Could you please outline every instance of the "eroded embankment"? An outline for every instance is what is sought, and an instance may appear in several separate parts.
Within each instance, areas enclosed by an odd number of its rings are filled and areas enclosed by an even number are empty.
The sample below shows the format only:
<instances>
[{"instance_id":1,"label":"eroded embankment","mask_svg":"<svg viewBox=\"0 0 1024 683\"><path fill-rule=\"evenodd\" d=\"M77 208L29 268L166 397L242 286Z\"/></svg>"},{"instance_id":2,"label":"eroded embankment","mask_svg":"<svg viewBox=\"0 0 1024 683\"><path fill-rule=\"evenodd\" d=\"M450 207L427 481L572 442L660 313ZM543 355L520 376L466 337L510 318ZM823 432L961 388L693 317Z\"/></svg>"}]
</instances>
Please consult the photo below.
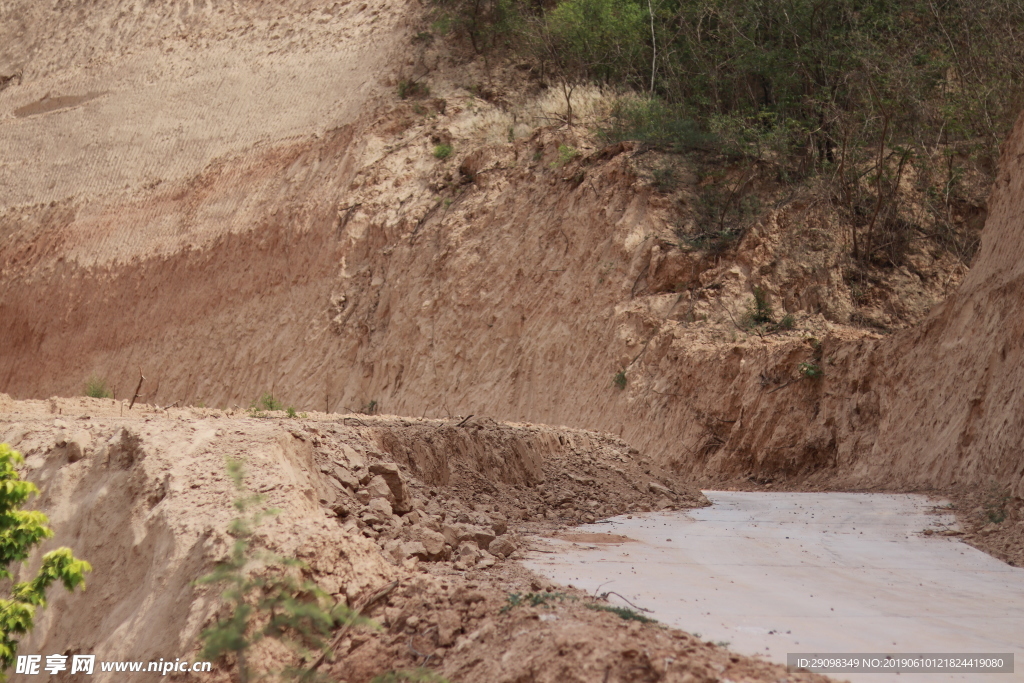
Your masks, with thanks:
<instances>
[{"instance_id":1,"label":"eroded embankment","mask_svg":"<svg viewBox=\"0 0 1024 683\"><path fill-rule=\"evenodd\" d=\"M227 532L237 494L226 471L227 458L245 461L245 486L281 512L256 528L255 546L304 562L304 573L340 602L365 607L381 628L347 631L323 670L335 679L362 683L388 670L426 664L458 682L569 681L665 681L684 683L736 680L776 681L784 669L734 654L691 635L652 624L632 624L598 608L603 600L540 582L515 563L536 535L610 511L688 508L705 502L702 495L612 437L588 432L522 425L317 414L288 420L282 412L255 417L198 409L157 410L140 404L125 417L114 400L89 399L13 402L0 394L0 437L25 453L24 475L42 489L36 506L48 514L56 534L42 550L67 544L94 566L86 591L68 594L52 589L49 604L20 653L94 653L99 661L197 660L200 632L226 614L216 588L193 583L231 554L232 540ZM256 671L294 663L285 650L265 640L248 654ZM218 662L212 680L228 681L233 659ZM510 594L545 596L516 606ZM793 681L824 681L820 676L791 675ZM124 675L97 673L100 682Z\"/></svg>"},{"instance_id":2,"label":"eroded embankment","mask_svg":"<svg viewBox=\"0 0 1024 683\"><path fill-rule=\"evenodd\" d=\"M2 119L0 130L24 164L37 159L41 170L18 181L22 196L3 208L0 297L0 388L19 398L76 394L92 374L126 397L143 370L148 402L240 406L267 390L300 410L378 409L406 415L480 415L612 432L667 465L705 480L809 481L831 486L899 489L979 485L992 478L1022 492L1021 418L1020 227L1012 220L1021 199L1018 128L1007 145L981 252L964 287L918 328L886 337L842 325L852 318L839 261L815 257L805 227L819 219L808 202L792 201L770 210L728 254L715 256L679 241L667 200L636 169L643 151L624 144L599 149L586 131L522 126L513 114L437 76L432 96L403 101L392 93L399 79L440 64L439 51L407 56L411 10L378 5L335 9L322 15L298 2L286 17L294 33L286 51L267 7L222 18L200 13L172 32L168 17L123 39L174 52L183 35L212 54L243 47L266 69L252 77L276 98L299 61L330 54L333 35L348 53L370 46L329 88L296 89L296 105L324 116L277 119L244 110L264 136L221 137L217 125L206 131L225 144L189 144L131 177L121 192L66 174L67 156L33 153L38 117ZM24 83L3 90L0 103L11 111L44 95L33 91L64 79L84 53L60 62L54 36L43 32L35 41L50 61L26 62ZM797 329L761 336L740 325L754 285L765 290L779 312L793 313ZM101 96L73 110L46 113L88 157L92 138L81 117L113 100ZM132 99L144 77L128 72L110 91L126 99L128 124L160 109L161 98ZM941 258L915 266L917 309L923 310L943 292ZM234 111L219 99L209 111L189 106L174 114L194 138L205 139L201 121ZM208 90L193 61L184 60L185 89ZM137 138L147 155L164 148L159 128ZM110 55L111 64L137 63L124 45ZM172 72L153 71L146 78L175 83ZM435 157L438 144L454 143L450 158Z\"/></svg>"}]
</instances>

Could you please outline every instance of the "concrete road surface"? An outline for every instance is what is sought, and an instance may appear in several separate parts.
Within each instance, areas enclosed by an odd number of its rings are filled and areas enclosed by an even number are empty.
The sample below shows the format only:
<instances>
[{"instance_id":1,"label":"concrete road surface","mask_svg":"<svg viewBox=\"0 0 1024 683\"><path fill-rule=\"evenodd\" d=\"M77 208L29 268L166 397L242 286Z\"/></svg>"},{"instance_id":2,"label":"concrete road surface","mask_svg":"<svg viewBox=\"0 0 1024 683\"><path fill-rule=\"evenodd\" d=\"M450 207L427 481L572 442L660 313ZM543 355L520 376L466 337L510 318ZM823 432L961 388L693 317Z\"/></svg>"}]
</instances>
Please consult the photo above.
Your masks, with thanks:
<instances>
[{"instance_id":1,"label":"concrete road surface","mask_svg":"<svg viewBox=\"0 0 1024 683\"><path fill-rule=\"evenodd\" d=\"M550 579L595 593L614 591L641 607L653 610L652 617L715 642L728 642L731 650L785 664L790 652L847 653L1016 653L1018 660L1024 652L1024 569L1011 567L951 537L921 534L924 529L943 530L956 521L923 496L838 493L759 493L706 491L713 506L693 511L634 515L573 529L565 540L551 540L546 552L532 552L525 565ZM832 674L836 679L867 683L955 681L1024 681L1024 662L1016 662L1016 674L864 673ZM624 541L590 534L616 534L632 539ZM624 606L622 599L611 595L610 601Z\"/></svg>"}]
</instances>

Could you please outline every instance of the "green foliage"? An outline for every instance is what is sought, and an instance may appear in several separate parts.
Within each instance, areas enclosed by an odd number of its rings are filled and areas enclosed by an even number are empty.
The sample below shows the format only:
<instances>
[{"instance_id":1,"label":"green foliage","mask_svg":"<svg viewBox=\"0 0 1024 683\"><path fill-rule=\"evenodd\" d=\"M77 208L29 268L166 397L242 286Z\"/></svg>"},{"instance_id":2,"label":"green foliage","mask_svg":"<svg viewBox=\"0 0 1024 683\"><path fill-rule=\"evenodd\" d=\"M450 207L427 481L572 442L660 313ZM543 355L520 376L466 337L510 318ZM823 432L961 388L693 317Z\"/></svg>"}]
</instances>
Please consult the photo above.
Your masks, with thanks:
<instances>
[{"instance_id":1,"label":"green foliage","mask_svg":"<svg viewBox=\"0 0 1024 683\"><path fill-rule=\"evenodd\" d=\"M262 411L277 411L284 410L284 406L282 402L275 398L272 393L268 392L253 400L248 409L249 413L254 417L267 417Z\"/></svg>"},{"instance_id":2,"label":"green foliage","mask_svg":"<svg viewBox=\"0 0 1024 683\"><path fill-rule=\"evenodd\" d=\"M288 418L296 418L297 414L294 408L294 407L289 406L286 410L286 414Z\"/></svg>"},{"instance_id":3,"label":"green foliage","mask_svg":"<svg viewBox=\"0 0 1024 683\"><path fill-rule=\"evenodd\" d=\"M547 13L541 35L546 49L546 57L557 65L566 76L605 82L619 81L640 87L646 69L644 63L648 33L646 4L642 5L634 0L566 0L558 3Z\"/></svg>"},{"instance_id":4,"label":"green foliage","mask_svg":"<svg viewBox=\"0 0 1024 683\"><path fill-rule=\"evenodd\" d=\"M398 84L397 93L400 99L405 99L430 96L430 89L426 84L410 79L401 79Z\"/></svg>"},{"instance_id":5,"label":"green foliage","mask_svg":"<svg viewBox=\"0 0 1024 683\"><path fill-rule=\"evenodd\" d=\"M514 0L435 0L436 18L432 25L434 31L443 35L454 35L468 40L476 54L487 54L498 48L510 46L516 34L520 33L525 19L524 9L521 3Z\"/></svg>"},{"instance_id":6,"label":"green foliage","mask_svg":"<svg viewBox=\"0 0 1024 683\"><path fill-rule=\"evenodd\" d=\"M981 203L991 180L998 148L1024 104L1024 4L1002 0L918 0L902 2L875 0L780 0L773 2L741 0L568 0L542 3L523 0L435 0L438 27L468 38L478 54L501 48L530 63L545 83L562 84L568 125L572 125L572 87L586 81L629 90L603 131L611 141L634 140L670 151L712 153L769 167L786 183L820 177L831 201L855 226L850 252L858 260L884 266L899 266L919 232L933 237L967 263L978 244L975 233L956 228L963 206ZM718 250L743 231L714 219L695 238ZM900 187L910 178L928 196L924 212L902 208ZM738 207L743 193L722 202L722 207ZM962 181L974 171L982 175L971 187ZM733 208L711 212L721 220Z\"/></svg>"},{"instance_id":7,"label":"green foliage","mask_svg":"<svg viewBox=\"0 0 1024 683\"><path fill-rule=\"evenodd\" d=\"M46 607L46 590L55 582L60 581L67 590L73 592L76 587L85 588L84 575L93 569L88 562L74 558L71 548L63 547L43 555L41 566L35 577L29 581L16 583L10 587L10 598L0 599L0 683L7 680L6 671L15 663L19 641L15 637L28 633L33 627L37 607ZM22 455L5 444L0 444L0 579L13 580L10 564L24 562L36 546L44 540L53 536L46 515L37 511L25 511L20 509L32 495L38 494L38 488L30 482L22 481L14 466L24 461Z\"/></svg>"},{"instance_id":8,"label":"green foliage","mask_svg":"<svg viewBox=\"0 0 1024 683\"><path fill-rule=\"evenodd\" d=\"M85 395L94 398L113 398L112 392L108 390L105 380L96 376L92 376L87 381L85 387Z\"/></svg>"},{"instance_id":9,"label":"green foliage","mask_svg":"<svg viewBox=\"0 0 1024 683\"><path fill-rule=\"evenodd\" d=\"M603 611L612 613L617 615L621 618L628 621L636 621L642 623L656 623L656 620L650 618L640 613L628 608L610 605L594 604L587 604L586 608L596 611Z\"/></svg>"},{"instance_id":10,"label":"green foliage","mask_svg":"<svg viewBox=\"0 0 1024 683\"><path fill-rule=\"evenodd\" d=\"M371 624L367 620L334 600L314 582L301 578L305 566L300 561L252 549L251 542L256 529L266 517L277 515L278 510L265 508L263 496L246 492L242 461L228 460L228 471L238 493L233 505L238 513L227 532L235 539L229 559L217 565L211 573L197 580L197 584L224 586L222 596L231 614L202 632L204 658L213 661L227 655L233 655L240 680L245 683L252 674L246 656L251 647L266 638L273 638L283 643L303 658L326 650L330 634L335 628L348 624ZM316 673L300 666L287 669L280 674L302 680L313 680Z\"/></svg>"},{"instance_id":11,"label":"green foliage","mask_svg":"<svg viewBox=\"0 0 1024 683\"><path fill-rule=\"evenodd\" d=\"M454 148L449 144L443 143L434 147L433 152L434 157L440 160L444 160L451 156Z\"/></svg>"},{"instance_id":12,"label":"green foliage","mask_svg":"<svg viewBox=\"0 0 1024 683\"><path fill-rule=\"evenodd\" d=\"M996 485L992 485L989 490L983 503L983 522L996 524L1000 524L1006 520L1007 516L1007 506L1011 497L1009 493L1001 489Z\"/></svg>"},{"instance_id":13,"label":"green foliage","mask_svg":"<svg viewBox=\"0 0 1024 683\"><path fill-rule=\"evenodd\" d=\"M791 314L787 314L778 322L778 328L782 330L793 330L796 325L796 321L795 317Z\"/></svg>"},{"instance_id":14,"label":"green foliage","mask_svg":"<svg viewBox=\"0 0 1024 683\"><path fill-rule=\"evenodd\" d=\"M717 140L714 135L702 131L692 116L682 106L668 104L658 97L624 98L615 103L608 123L600 132L609 142L634 141L643 143L651 147L674 152L681 152L693 150L711 149Z\"/></svg>"},{"instance_id":15,"label":"green foliage","mask_svg":"<svg viewBox=\"0 0 1024 683\"><path fill-rule=\"evenodd\" d=\"M565 145L560 145L558 149L559 155L555 161L551 163L551 168L559 168L564 166L569 163L578 156L578 150L573 147Z\"/></svg>"},{"instance_id":16,"label":"green foliage","mask_svg":"<svg viewBox=\"0 0 1024 683\"><path fill-rule=\"evenodd\" d=\"M766 290L756 285L753 289L754 300L753 304L748 310L745 316L745 320L749 327L765 324L770 324L774 323L774 315L772 307L768 299L768 294Z\"/></svg>"},{"instance_id":17,"label":"green foliage","mask_svg":"<svg viewBox=\"0 0 1024 683\"><path fill-rule=\"evenodd\" d=\"M393 670L375 677L371 679L371 683L449 683L447 679L428 669L424 668L419 668L414 670Z\"/></svg>"},{"instance_id":18,"label":"green foliage","mask_svg":"<svg viewBox=\"0 0 1024 683\"><path fill-rule=\"evenodd\" d=\"M576 601L575 597L562 592L546 592L542 593L529 593L524 595L520 593L510 593L507 597L507 603L499 612L503 614L516 607L522 606L541 607L551 607L551 603L556 600L560 602L567 600Z\"/></svg>"},{"instance_id":19,"label":"green foliage","mask_svg":"<svg viewBox=\"0 0 1024 683\"><path fill-rule=\"evenodd\" d=\"M616 373L613 379L613 384L620 390L625 390L627 383L627 379L626 375L625 370L621 370L617 373Z\"/></svg>"},{"instance_id":20,"label":"green foliage","mask_svg":"<svg viewBox=\"0 0 1024 683\"><path fill-rule=\"evenodd\" d=\"M824 376L823 369L816 363L807 361L809 362L801 362L798 367L798 371L805 377L809 379L818 379Z\"/></svg>"}]
</instances>

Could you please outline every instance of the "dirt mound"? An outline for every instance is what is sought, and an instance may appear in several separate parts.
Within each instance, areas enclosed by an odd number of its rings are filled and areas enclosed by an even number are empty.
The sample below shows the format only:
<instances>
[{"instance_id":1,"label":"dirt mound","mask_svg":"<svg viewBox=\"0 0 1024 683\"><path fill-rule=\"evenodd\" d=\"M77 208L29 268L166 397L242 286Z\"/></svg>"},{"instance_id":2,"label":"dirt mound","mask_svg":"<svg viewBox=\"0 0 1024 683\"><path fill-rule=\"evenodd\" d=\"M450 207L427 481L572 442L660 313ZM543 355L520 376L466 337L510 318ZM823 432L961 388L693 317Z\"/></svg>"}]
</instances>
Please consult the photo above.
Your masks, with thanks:
<instances>
[{"instance_id":1,"label":"dirt mound","mask_svg":"<svg viewBox=\"0 0 1024 683\"><path fill-rule=\"evenodd\" d=\"M596 672L606 680L715 681L742 674L748 680L777 680L782 668L735 655L680 632L622 620L601 598L558 589L531 576L514 562L538 534L547 534L599 510L673 508L705 502L701 495L611 437L587 432L491 422L416 420L386 417L321 415L287 418L282 412L240 416L199 409L158 409L140 405L122 418L123 403L105 399L57 399L15 402L0 394L0 437L26 454L25 475L42 488L36 505L49 515L57 536L46 545L69 545L95 566L86 591L69 595L57 591L35 630L22 644L23 653L92 653L102 660L152 661L177 657L196 658L198 633L220 614L216 592L192 583L229 554L233 492L224 459L244 458L247 486L282 511L255 536L259 546L304 561L308 575L339 600L358 606L377 595L365 610L384 630L354 630L343 637L326 668L342 681L364 681L388 669L428 664L460 681L552 680L556 669L571 680L589 681ZM566 499L535 516L549 490ZM441 467L429 445L444 446L449 462ZM265 650L251 661L264 664L280 654ZM395 460L378 448L382 443L404 455ZM791 675L790 680L825 680ZM212 680L228 680L222 670Z\"/></svg>"}]
</instances>

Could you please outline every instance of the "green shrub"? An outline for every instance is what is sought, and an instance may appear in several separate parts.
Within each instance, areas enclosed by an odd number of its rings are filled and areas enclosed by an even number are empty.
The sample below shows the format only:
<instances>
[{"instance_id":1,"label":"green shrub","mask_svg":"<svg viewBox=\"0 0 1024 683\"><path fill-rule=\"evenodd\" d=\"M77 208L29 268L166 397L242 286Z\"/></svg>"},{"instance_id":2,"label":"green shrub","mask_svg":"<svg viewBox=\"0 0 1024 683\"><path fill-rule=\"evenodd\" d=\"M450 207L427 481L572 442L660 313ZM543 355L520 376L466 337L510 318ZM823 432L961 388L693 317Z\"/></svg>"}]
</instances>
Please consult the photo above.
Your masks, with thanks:
<instances>
[{"instance_id":1,"label":"green shrub","mask_svg":"<svg viewBox=\"0 0 1024 683\"><path fill-rule=\"evenodd\" d=\"M112 392L108 390L105 380L92 375L87 381L85 387L85 395L94 398L112 398L113 396Z\"/></svg>"},{"instance_id":2,"label":"green shrub","mask_svg":"<svg viewBox=\"0 0 1024 683\"><path fill-rule=\"evenodd\" d=\"M263 416L261 411L279 411L284 409L283 403L275 398L272 393L265 393L257 399L253 400L249 407L249 412L254 416L259 417Z\"/></svg>"},{"instance_id":3,"label":"green shrub","mask_svg":"<svg viewBox=\"0 0 1024 683\"><path fill-rule=\"evenodd\" d=\"M301 658L313 651L325 652L333 629L347 624L368 625L373 623L336 601L312 581L301 579L304 564L297 560L255 550L251 544L255 531L265 518L276 515L278 511L264 507L264 496L248 493L245 487L243 465L240 460L228 460L228 472L237 491L234 506L239 515L232 522L227 533L235 539L229 559L217 565L211 573L197 580L196 584L223 586L225 591L221 594L230 614L202 632L204 658L213 662L226 655L233 655L240 682L246 683L254 673L247 662L247 653L251 647L266 638L273 638L286 645ZM311 679L315 672L298 668L289 668L282 672L305 681Z\"/></svg>"},{"instance_id":4,"label":"green shrub","mask_svg":"<svg viewBox=\"0 0 1024 683\"><path fill-rule=\"evenodd\" d=\"M610 605L592 604L587 604L586 608L596 611L603 611L612 613L617 615L624 620L636 621L642 623L656 623L656 620L650 618L640 613L628 608Z\"/></svg>"},{"instance_id":5,"label":"green shrub","mask_svg":"<svg viewBox=\"0 0 1024 683\"><path fill-rule=\"evenodd\" d=\"M564 145L560 145L558 149L559 155L555 161L551 163L551 168L558 168L564 166L569 163L579 155L577 149L571 146Z\"/></svg>"},{"instance_id":6,"label":"green shrub","mask_svg":"<svg viewBox=\"0 0 1024 683\"><path fill-rule=\"evenodd\" d=\"M294 408L295 407L288 407L286 410L286 414L288 418L296 418L297 414Z\"/></svg>"},{"instance_id":7,"label":"green shrub","mask_svg":"<svg viewBox=\"0 0 1024 683\"><path fill-rule=\"evenodd\" d=\"M787 314L778 322L778 328L782 330L793 330L796 325L796 321L795 317L791 314Z\"/></svg>"},{"instance_id":8,"label":"green shrub","mask_svg":"<svg viewBox=\"0 0 1024 683\"><path fill-rule=\"evenodd\" d=\"M613 379L613 384L620 390L625 390L627 383L627 379L626 375L625 370L621 370L617 373L616 373Z\"/></svg>"},{"instance_id":9,"label":"green shrub","mask_svg":"<svg viewBox=\"0 0 1024 683\"><path fill-rule=\"evenodd\" d=\"M756 285L753 289L754 300L751 306L747 310L742 319L741 326L745 329L749 330L763 326L768 326L769 331L774 323L774 315L773 310L769 301L767 291Z\"/></svg>"},{"instance_id":10,"label":"green shrub","mask_svg":"<svg viewBox=\"0 0 1024 683\"><path fill-rule=\"evenodd\" d=\"M451 156L454 148L449 144L443 143L435 146L433 150L433 156L441 161Z\"/></svg>"},{"instance_id":11,"label":"green shrub","mask_svg":"<svg viewBox=\"0 0 1024 683\"><path fill-rule=\"evenodd\" d=\"M44 554L40 568L35 577L28 581L8 585L9 598L0 599L0 682L8 680L6 671L15 663L19 641L14 637L25 635L33 629L36 609L46 607L46 590L55 582L60 581L69 592L80 586L85 590L84 575L93 569L88 562L75 558L70 548L63 547ZM46 515L38 511L27 511L20 509L31 496L39 493L38 488L30 482L22 481L14 466L23 462L22 455L5 444L0 444L0 544L0 578L10 583L14 577L9 565L26 561L33 549L44 540L53 536Z\"/></svg>"},{"instance_id":12,"label":"green shrub","mask_svg":"<svg viewBox=\"0 0 1024 683\"><path fill-rule=\"evenodd\" d=\"M716 141L715 136L702 131L690 114L681 106L669 105L657 97L620 99L614 106L608 123L599 132L609 142L636 141L656 148L677 152L712 148Z\"/></svg>"},{"instance_id":13,"label":"green shrub","mask_svg":"<svg viewBox=\"0 0 1024 683\"><path fill-rule=\"evenodd\" d=\"M431 91L427 85L417 81L409 79L403 79L399 81L397 88L397 93L401 100L418 97L428 97Z\"/></svg>"},{"instance_id":14,"label":"green shrub","mask_svg":"<svg viewBox=\"0 0 1024 683\"><path fill-rule=\"evenodd\" d=\"M824 376L823 370L819 365L813 362L801 362L798 367L799 372L805 377L809 379L818 379Z\"/></svg>"}]
</instances>

